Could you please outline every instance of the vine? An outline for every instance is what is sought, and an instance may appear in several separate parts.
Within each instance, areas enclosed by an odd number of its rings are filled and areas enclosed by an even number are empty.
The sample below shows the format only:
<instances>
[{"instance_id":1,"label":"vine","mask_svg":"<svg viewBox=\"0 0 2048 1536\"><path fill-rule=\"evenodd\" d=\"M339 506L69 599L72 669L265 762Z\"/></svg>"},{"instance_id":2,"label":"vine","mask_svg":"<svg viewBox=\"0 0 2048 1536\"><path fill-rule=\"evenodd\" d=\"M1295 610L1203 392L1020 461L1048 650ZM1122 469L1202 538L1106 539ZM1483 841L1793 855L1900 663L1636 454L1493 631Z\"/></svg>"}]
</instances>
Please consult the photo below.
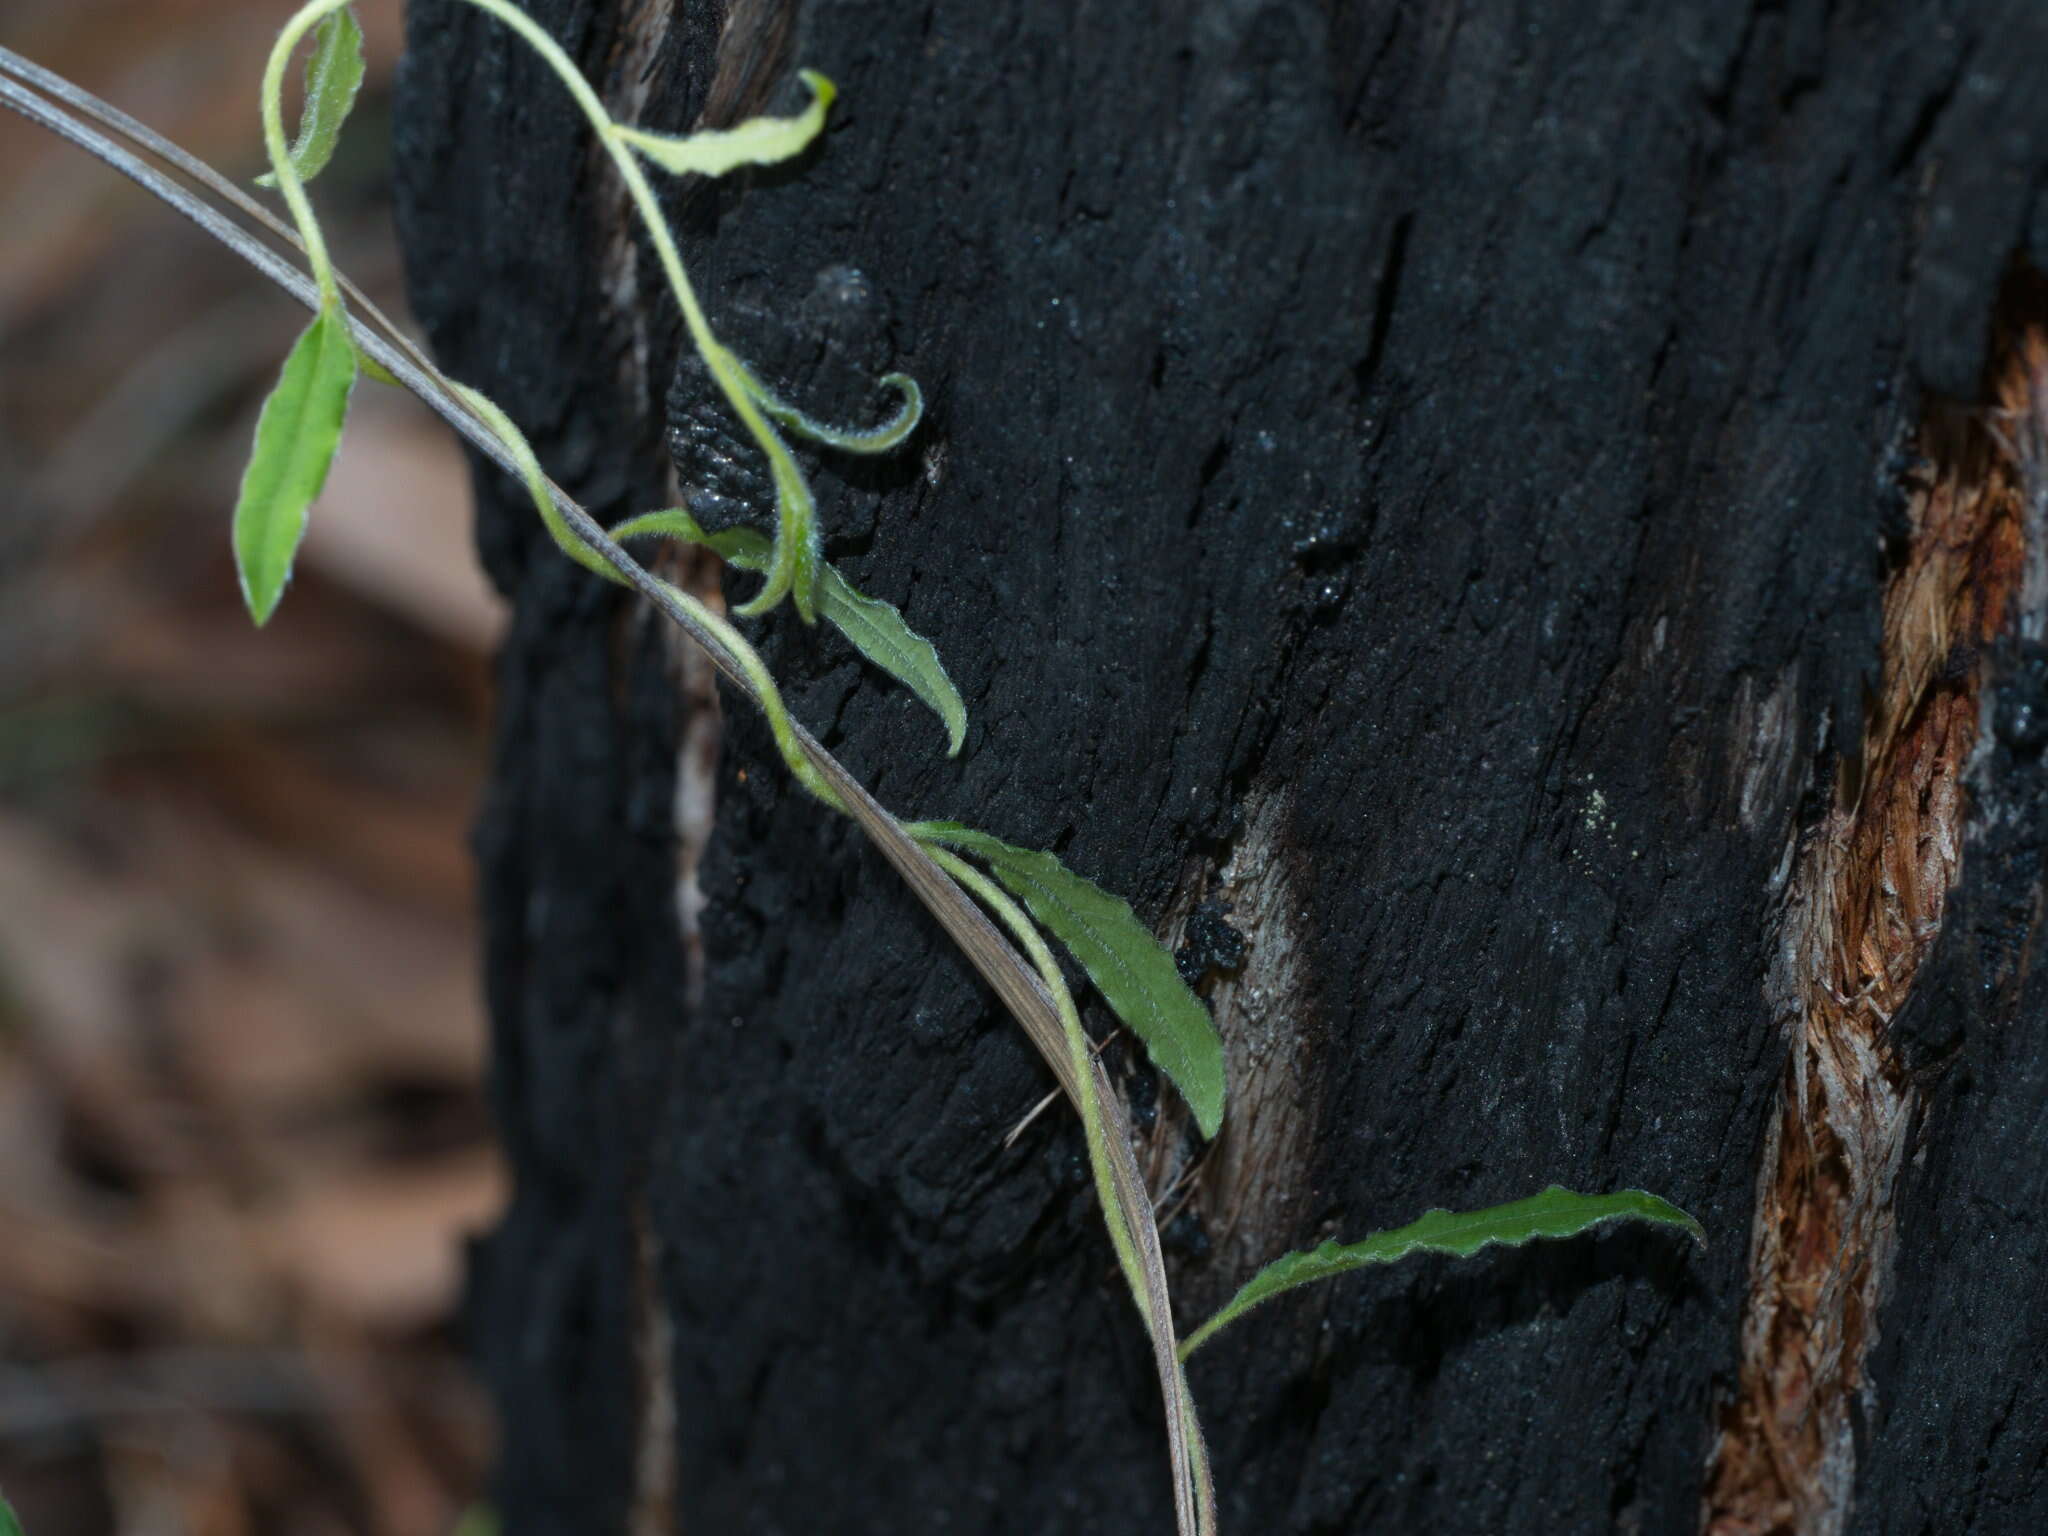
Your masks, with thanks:
<instances>
[{"instance_id":1,"label":"vine","mask_svg":"<svg viewBox=\"0 0 2048 1536\"><path fill-rule=\"evenodd\" d=\"M289 229L215 171L60 78L0 48L0 101L96 154L192 218L314 311L263 406L234 512L231 538L247 607L258 626L274 615L342 433L358 372L409 388L523 484L555 545L595 576L634 588L688 633L734 687L764 713L781 759L806 793L860 825L1003 999L1076 1107L1111 1247L1153 1347L1165 1403L1178 1529L1186 1536L1214 1536L1217 1504L1184 1361L1217 1331L1284 1290L1421 1251L1466 1256L1489 1244L1570 1237L1610 1220L1637 1220L1704 1235L1684 1211L1638 1189L1589 1196L1554 1187L1528 1199L1469 1213L1429 1212L1406 1228L1275 1259L1204 1325L1178 1334L1150 1199L1136 1165L1123 1107L1099 1063L1048 935L1065 949L1190 1107L1201 1135L1214 1139L1224 1124L1226 1088L1223 1046L1205 1008L1176 973L1171 957L1125 903L1041 852L1019 848L955 821L897 822L792 718L766 665L741 632L700 600L644 570L622 546L652 536L703 546L762 583L735 616L761 618L788 600L806 625L821 617L937 714L954 755L965 741L966 707L932 646L892 606L858 592L824 557L815 497L783 433L847 454L886 454L912 437L924 411L919 385L897 372L876 381L899 398L893 415L871 429L824 424L780 396L712 332L641 161L671 175L717 176L802 155L823 129L837 90L822 73L799 71L810 98L800 113L677 137L618 122L556 41L508 0L464 0L522 38L571 95L626 187L699 358L770 467L773 532L745 525L710 534L685 509L654 510L605 531L549 479L518 426L482 393L446 377L334 268L305 187L326 164L363 78L360 32L347 0L309 0L283 27L263 74L261 118L273 185L292 219ZM299 133L287 145L281 104L289 63L311 34ZM297 247L304 271L261 244L221 204ZM172 165L210 196L202 199L99 131Z\"/></svg>"}]
</instances>

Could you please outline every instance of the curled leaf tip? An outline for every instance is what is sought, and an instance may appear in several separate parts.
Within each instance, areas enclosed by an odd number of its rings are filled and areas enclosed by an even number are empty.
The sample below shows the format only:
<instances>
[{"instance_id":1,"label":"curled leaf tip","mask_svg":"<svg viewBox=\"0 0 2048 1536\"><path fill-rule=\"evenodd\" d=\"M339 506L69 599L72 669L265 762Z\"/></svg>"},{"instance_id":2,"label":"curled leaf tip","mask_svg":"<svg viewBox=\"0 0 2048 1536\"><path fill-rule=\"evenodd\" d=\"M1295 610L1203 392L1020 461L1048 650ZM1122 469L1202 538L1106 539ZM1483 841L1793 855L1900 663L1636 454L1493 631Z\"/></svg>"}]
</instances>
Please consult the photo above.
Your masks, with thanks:
<instances>
[{"instance_id":1,"label":"curled leaf tip","mask_svg":"<svg viewBox=\"0 0 2048 1536\"><path fill-rule=\"evenodd\" d=\"M798 71L799 77L812 91L817 107L821 112L829 109L838 94L836 84L819 70L803 68Z\"/></svg>"},{"instance_id":2,"label":"curled leaf tip","mask_svg":"<svg viewBox=\"0 0 2048 1536\"><path fill-rule=\"evenodd\" d=\"M774 164L797 155L807 148L822 130L830 106L837 93L832 81L816 70L804 69L798 74L813 95L809 106L792 117L755 117L730 128L705 130L684 136L666 135L616 124L610 131L660 168L671 173L721 176L745 166Z\"/></svg>"},{"instance_id":3,"label":"curled leaf tip","mask_svg":"<svg viewBox=\"0 0 2048 1536\"><path fill-rule=\"evenodd\" d=\"M914 432L922 418L924 403L921 389L912 377L898 371L883 375L878 383L897 392L900 402L897 412L880 426L868 429L844 428L822 422L780 397L752 370L735 358L732 363L744 388L770 418L802 438L849 453L867 455L886 453L900 445Z\"/></svg>"}]
</instances>

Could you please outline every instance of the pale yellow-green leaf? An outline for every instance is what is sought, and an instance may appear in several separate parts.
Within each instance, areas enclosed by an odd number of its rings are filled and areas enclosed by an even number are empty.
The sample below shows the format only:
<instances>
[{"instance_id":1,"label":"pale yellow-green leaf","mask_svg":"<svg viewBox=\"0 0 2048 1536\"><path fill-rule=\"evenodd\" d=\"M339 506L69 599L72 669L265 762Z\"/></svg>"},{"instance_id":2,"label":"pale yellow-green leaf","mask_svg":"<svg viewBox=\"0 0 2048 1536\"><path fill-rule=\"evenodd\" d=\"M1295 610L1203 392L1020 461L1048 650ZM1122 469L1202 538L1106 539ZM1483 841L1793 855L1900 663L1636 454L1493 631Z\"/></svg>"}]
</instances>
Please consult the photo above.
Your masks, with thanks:
<instances>
[{"instance_id":1,"label":"pale yellow-green leaf","mask_svg":"<svg viewBox=\"0 0 2048 1536\"><path fill-rule=\"evenodd\" d=\"M671 173L720 176L743 166L775 164L801 153L820 133L837 89L821 72L805 69L798 73L813 94L810 104L796 116L753 118L728 129L708 130L685 136L665 135L617 124L611 132L659 167Z\"/></svg>"}]
</instances>

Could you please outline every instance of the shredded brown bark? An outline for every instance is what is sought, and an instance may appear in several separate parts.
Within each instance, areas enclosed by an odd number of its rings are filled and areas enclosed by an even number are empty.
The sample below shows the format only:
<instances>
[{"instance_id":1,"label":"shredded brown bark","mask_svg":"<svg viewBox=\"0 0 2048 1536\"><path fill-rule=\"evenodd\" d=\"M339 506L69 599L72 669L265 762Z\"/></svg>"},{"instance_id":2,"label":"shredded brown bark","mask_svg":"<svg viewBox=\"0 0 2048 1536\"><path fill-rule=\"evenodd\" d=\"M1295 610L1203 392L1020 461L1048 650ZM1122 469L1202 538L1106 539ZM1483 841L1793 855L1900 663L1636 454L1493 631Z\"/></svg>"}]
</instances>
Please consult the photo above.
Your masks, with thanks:
<instances>
[{"instance_id":1,"label":"shredded brown bark","mask_svg":"<svg viewBox=\"0 0 2048 1536\"><path fill-rule=\"evenodd\" d=\"M1853 1403L1872 1388L1865 1371L1895 1238L1893 1194L1916 1108L1916 1090L1888 1035L1941 928L1946 897L1958 878L1966 813L1961 778L1977 740L1983 677L1978 655L2007 622L2024 567L2021 470L2002 424L2032 419L2048 380L2048 341L2030 330L2009 350L1992 415L1942 410L1924 428L1909 508L1910 531L1885 588L1882 661L1859 760L1841 765L1832 810L1803 846L1789 891L1771 987L1792 1046L1762 1164L1737 1390L1723 1408L1708 1471L1702 1527L1713 1536L1839 1532L1847 1516L1854 1483Z\"/></svg>"}]
</instances>

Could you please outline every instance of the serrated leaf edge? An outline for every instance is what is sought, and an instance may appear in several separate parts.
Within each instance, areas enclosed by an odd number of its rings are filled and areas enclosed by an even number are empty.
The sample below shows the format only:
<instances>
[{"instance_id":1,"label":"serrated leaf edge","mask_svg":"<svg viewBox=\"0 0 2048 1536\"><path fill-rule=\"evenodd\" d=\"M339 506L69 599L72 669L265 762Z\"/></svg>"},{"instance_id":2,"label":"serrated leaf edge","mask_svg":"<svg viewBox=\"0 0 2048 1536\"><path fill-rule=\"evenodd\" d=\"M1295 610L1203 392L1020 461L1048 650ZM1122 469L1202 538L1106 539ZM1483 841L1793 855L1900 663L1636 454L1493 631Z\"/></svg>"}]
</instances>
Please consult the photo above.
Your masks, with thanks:
<instances>
[{"instance_id":1,"label":"serrated leaf edge","mask_svg":"<svg viewBox=\"0 0 2048 1536\"><path fill-rule=\"evenodd\" d=\"M1565 1239L1610 1221L1631 1219L1680 1228L1704 1247L1705 1232L1691 1215L1658 1196L1638 1188L1587 1196L1554 1184L1533 1197L1465 1213L1434 1207L1411 1223L1343 1245L1331 1239L1313 1249L1290 1252L1266 1265L1179 1347L1183 1362L1213 1335L1258 1306L1292 1289L1370 1266L1393 1263L1419 1252L1468 1257L1491 1245L1518 1247L1538 1239ZM1575 1201L1575 1210L1546 1212L1542 1207L1562 1200Z\"/></svg>"}]
</instances>

